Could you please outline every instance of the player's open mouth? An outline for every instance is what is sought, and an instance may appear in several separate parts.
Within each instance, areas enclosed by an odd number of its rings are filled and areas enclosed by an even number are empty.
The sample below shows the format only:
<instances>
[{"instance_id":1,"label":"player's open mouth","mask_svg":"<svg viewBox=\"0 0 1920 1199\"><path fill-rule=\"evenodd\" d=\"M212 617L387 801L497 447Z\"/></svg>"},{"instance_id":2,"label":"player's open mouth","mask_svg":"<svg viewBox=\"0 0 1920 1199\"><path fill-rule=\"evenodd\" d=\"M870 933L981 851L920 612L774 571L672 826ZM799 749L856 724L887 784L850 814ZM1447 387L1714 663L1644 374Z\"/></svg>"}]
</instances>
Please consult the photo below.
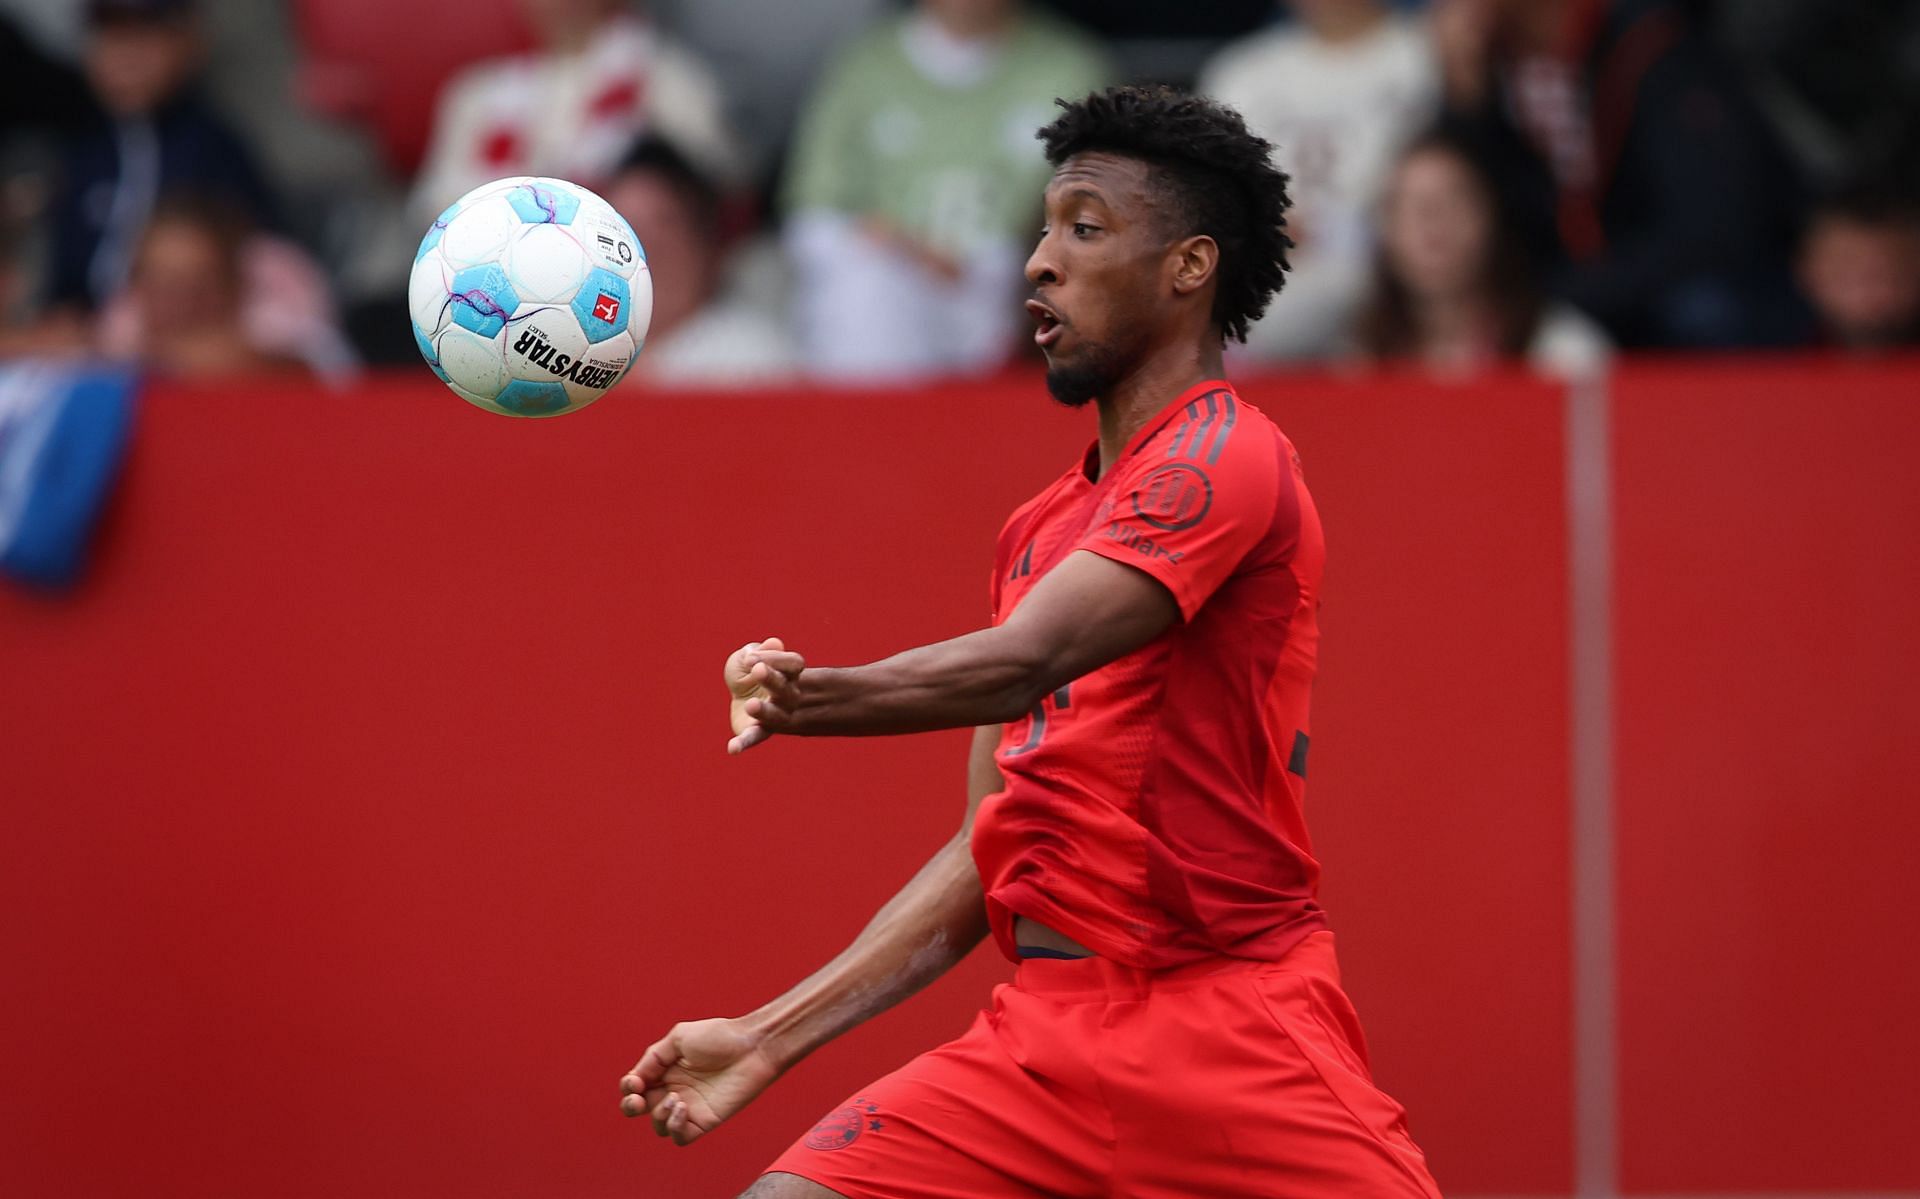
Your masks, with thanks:
<instances>
[{"instance_id":1,"label":"player's open mouth","mask_svg":"<svg viewBox=\"0 0 1920 1199\"><path fill-rule=\"evenodd\" d=\"M1044 350L1059 340L1064 326L1062 320L1051 308L1036 300L1029 300L1025 306L1028 313L1036 322L1037 327L1034 336L1035 343Z\"/></svg>"}]
</instances>

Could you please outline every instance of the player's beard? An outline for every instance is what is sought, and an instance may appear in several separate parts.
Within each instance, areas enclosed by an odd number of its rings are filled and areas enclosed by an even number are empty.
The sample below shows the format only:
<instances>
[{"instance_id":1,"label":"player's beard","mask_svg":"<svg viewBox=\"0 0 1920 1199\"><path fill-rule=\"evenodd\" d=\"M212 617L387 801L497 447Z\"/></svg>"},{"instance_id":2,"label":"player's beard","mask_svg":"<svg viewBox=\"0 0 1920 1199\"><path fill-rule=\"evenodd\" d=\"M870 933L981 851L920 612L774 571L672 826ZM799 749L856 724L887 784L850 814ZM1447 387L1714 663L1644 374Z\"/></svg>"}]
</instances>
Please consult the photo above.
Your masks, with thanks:
<instances>
[{"instance_id":1,"label":"player's beard","mask_svg":"<svg viewBox=\"0 0 1920 1199\"><path fill-rule=\"evenodd\" d=\"M1120 381L1124 373L1122 356L1110 347L1088 343L1073 363L1050 362L1046 377L1049 393L1056 402L1071 408L1082 407L1108 392Z\"/></svg>"}]
</instances>

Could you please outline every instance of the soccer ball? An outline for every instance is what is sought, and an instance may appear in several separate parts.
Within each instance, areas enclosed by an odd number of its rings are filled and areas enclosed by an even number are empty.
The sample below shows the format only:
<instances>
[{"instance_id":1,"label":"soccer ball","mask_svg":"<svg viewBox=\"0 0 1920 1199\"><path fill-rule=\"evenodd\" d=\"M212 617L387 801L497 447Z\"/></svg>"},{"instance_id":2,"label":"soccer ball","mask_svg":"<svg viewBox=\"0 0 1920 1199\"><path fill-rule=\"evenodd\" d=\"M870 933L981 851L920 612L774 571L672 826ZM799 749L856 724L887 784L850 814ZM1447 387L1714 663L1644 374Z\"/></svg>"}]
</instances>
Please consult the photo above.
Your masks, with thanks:
<instances>
[{"instance_id":1,"label":"soccer ball","mask_svg":"<svg viewBox=\"0 0 1920 1199\"><path fill-rule=\"evenodd\" d=\"M652 286L644 252L628 223L601 198L582 187L557 179L522 177L488 183L462 197L436 219L420 245L409 280L409 308L416 341L429 367L458 395L482 409L510 416L547 417L575 411L597 400L623 376L644 342L652 311Z\"/></svg>"}]
</instances>

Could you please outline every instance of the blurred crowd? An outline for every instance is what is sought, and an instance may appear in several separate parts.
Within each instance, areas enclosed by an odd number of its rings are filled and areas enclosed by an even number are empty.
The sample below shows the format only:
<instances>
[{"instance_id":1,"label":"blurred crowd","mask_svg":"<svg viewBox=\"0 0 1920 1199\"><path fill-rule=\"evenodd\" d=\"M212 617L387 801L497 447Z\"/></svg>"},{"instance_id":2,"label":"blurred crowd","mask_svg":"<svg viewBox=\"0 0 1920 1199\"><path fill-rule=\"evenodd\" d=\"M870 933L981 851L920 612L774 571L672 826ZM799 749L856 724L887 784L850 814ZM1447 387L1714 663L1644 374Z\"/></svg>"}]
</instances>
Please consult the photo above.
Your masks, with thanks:
<instances>
[{"instance_id":1,"label":"blurred crowd","mask_svg":"<svg viewBox=\"0 0 1920 1199\"><path fill-rule=\"evenodd\" d=\"M1229 0L1181 4L1111 0L0 0L0 356L88 353L185 376L285 370L345 381L361 368L415 358L403 294L414 243L436 213L473 186L504 175L551 174L597 189L629 219L646 249L657 294L651 335L636 372L666 385L729 386L797 378L872 384L993 371L1032 352L1017 303L1047 171L1033 136L1057 98L1132 79L1188 86L1238 107L1292 176L1294 264L1284 291L1233 364L1411 364L1465 372L1505 359L1577 376L1622 350L1814 347L1861 354L1920 344L1920 5L1869 0Z\"/></svg>"}]
</instances>

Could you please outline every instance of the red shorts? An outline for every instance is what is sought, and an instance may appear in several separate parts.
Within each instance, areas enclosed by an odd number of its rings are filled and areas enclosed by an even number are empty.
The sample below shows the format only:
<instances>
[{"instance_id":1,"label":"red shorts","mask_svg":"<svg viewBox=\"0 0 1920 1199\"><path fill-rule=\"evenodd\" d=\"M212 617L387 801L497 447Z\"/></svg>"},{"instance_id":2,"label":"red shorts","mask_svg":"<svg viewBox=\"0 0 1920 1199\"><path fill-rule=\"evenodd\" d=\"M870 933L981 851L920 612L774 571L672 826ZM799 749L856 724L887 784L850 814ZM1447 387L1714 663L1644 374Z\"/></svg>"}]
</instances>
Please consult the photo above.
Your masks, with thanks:
<instances>
[{"instance_id":1,"label":"red shorts","mask_svg":"<svg viewBox=\"0 0 1920 1199\"><path fill-rule=\"evenodd\" d=\"M1406 1128L1403 1109L1372 1084L1358 1021L1339 984L1332 934L1318 931L1275 963L1226 959L1155 972L1130 969L1100 958L1024 961L962 1038L922 1055L849 1099L782 1155L768 1170L799 1175L853 1199L1108 1199L1246 1199L1250 1196L1437 1199L1439 1192Z\"/></svg>"}]
</instances>

